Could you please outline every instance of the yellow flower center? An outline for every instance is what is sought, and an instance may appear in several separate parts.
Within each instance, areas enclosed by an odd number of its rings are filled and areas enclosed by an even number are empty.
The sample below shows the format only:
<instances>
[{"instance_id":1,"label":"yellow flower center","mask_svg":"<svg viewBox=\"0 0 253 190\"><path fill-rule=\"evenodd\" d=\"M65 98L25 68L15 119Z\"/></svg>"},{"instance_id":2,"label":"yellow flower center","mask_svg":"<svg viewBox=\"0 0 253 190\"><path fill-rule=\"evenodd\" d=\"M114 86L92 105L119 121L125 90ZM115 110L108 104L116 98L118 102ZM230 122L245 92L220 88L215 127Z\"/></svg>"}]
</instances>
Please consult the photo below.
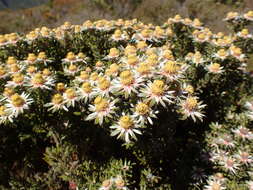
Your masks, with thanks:
<instances>
[{"instance_id":1,"label":"yellow flower center","mask_svg":"<svg viewBox=\"0 0 253 190\"><path fill-rule=\"evenodd\" d=\"M16 107L20 107L24 105L25 104L25 100L19 95L17 93L11 96L11 98L12 104Z\"/></svg>"},{"instance_id":2,"label":"yellow flower center","mask_svg":"<svg viewBox=\"0 0 253 190\"><path fill-rule=\"evenodd\" d=\"M40 59L44 59L43 60L47 58L46 54L44 53L46 52L40 52L38 55L39 60Z\"/></svg>"},{"instance_id":3,"label":"yellow flower center","mask_svg":"<svg viewBox=\"0 0 253 190\"><path fill-rule=\"evenodd\" d=\"M128 45L125 49L125 53L124 51L125 55L136 54L136 48L134 46Z\"/></svg>"},{"instance_id":4,"label":"yellow flower center","mask_svg":"<svg viewBox=\"0 0 253 190\"><path fill-rule=\"evenodd\" d=\"M84 82L81 87L82 89L85 93L89 93L92 92L92 88L90 83L88 82Z\"/></svg>"},{"instance_id":5,"label":"yellow flower center","mask_svg":"<svg viewBox=\"0 0 253 190\"><path fill-rule=\"evenodd\" d=\"M127 59L127 64L130 65L136 65L138 63L138 59L136 55L129 55Z\"/></svg>"},{"instance_id":6,"label":"yellow flower center","mask_svg":"<svg viewBox=\"0 0 253 190\"><path fill-rule=\"evenodd\" d=\"M33 66L29 66L27 70L28 73L34 73L36 71L36 67Z\"/></svg>"},{"instance_id":7,"label":"yellow flower center","mask_svg":"<svg viewBox=\"0 0 253 190\"><path fill-rule=\"evenodd\" d=\"M115 48L111 48L109 54L109 56L114 57L120 56L119 55L119 50Z\"/></svg>"},{"instance_id":8,"label":"yellow flower center","mask_svg":"<svg viewBox=\"0 0 253 190\"><path fill-rule=\"evenodd\" d=\"M114 37L119 38L122 34L123 33L119 30L116 30L114 33Z\"/></svg>"},{"instance_id":9,"label":"yellow flower center","mask_svg":"<svg viewBox=\"0 0 253 190\"><path fill-rule=\"evenodd\" d=\"M188 18L185 18L184 21L185 24L191 24L192 22L192 20Z\"/></svg>"},{"instance_id":10,"label":"yellow flower center","mask_svg":"<svg viewBox=\"0 0 253 190\"><path fill-rule=\"evenodd\" d=\"M203 24L198 20L200 19L194 19L193 24L195 27L199 27Z\"/></svg>"},{"instance_id":11,"label":"yellow flower center","mask_svg":"<svg viewBox=\"0 0 253 190\"><path fill-rule=\"evenodd\" d=\"M189 85L187 85L185 89L187 92L191 94L194 93L194 89L193 86Z\"/></svg>"},{"instance_id":12,"label":"yellow flower center","mask_svg":"<svg viewBox=\"0 0 253 190\"><path fill-rule=\"evenodd\" d=\"M24 76L21 74L14 74L12 80L12 81L16 83L20 83L24 81Z\"/></svg>"},{"instance_id":13,"label":"yellow flower center","mask_svg":"<svg viewBox=\"0 0 253 190\"><path fill-rule=\"evenodd\" d=\"M225 49L222 49L218 51L218 55L222 57L224 57L228 54L227 53Z\"/></svg>"},{"instance_id":14,"label":"yellow flower center","mask_svg":"<svg viewBox=\"0 0 253 190\"><path fill-rule=\"evenodd\" d=\"M7 115L6 111L6 107L4 106L0 106L0 116L4 116Z\"/></svg>"},{"instance_id":15,"label":"yellow flower center","mask_svg":"<svg viewBox=\"0 0 253 190\"><path fill-rule=\"evenodd\" d=\"M45 68L43 71L43 75L46 76L47 76L51 75L51 71L49 69Z\"/></svg>"},{"instance_id":16,"label":"yellow flower center","mask_svg":"<svg viewBox=\"0 0 253 190\"><path fill-rule=\"evenodd\" d=\"M36 74L35 74L32 80L32 83L36 85L40 85L44 84L45 81L42 74L38 73Z\"/></svg>"},{"instance_id":17,"label":"yellow flower center","mask_svg":"<svg viewBox=\"0 0 253 190\"><path fill-rule=\"evenodd\" d=\"M77 66L72 64L71 64L68 69L69 69L69 71L73 72L77 71Z\"/></svg>"},{"instance_id":18,"label":"yellow flower center","mask_svg":"<svg viewBox=\"0 0 253 190\"><path fill-rule=\"evenodd\" d=\"M29 53L28 56L27 60L32 62L36 61L37 58L35 54L31 53Z\"/></svg>"},{"instance_id":19,"label":"yellow flower center","mask_svg":"<svg viewBox=\"0 0 253 190\"><path fill-rule=\"evenodd\" d=\"M11 72L18 72L20 69L18 65L17 64L13 64L12 66L11 64Z\"/></svg>"},{"instance_id":20,"label":"yellow flower center","mask_svg":"<svg viewBox=\"0 0 253 190\"><path fill-rule=\"evenodd\" d=\"M111 180L104 180L102 183L102 187L107 188L111 186Z\"/></svg>"},{"instance_id":21,"label":"yellow flower center","mask_svg":"<svg viewBox=\"0 0 253 190\"><path fill-rule=\"evenodd\" d=\"M212 63L214 64L211 64L209 68L210 68L211 71L216 72L220 71L220 64L216 63Z\"/></svg>"},{"instance_id":22,"label":"yellow flower center","mask_svg":"<svg viewBox=\"0 0 253 190\"><path fill-rule=\"evenodd\" d=\"M65 92L68 99L72 99L76 97L76 92L71 88L70 88L65 91Z\"/></svg>"},{"instance_id":23,"label":"yellow flower center","mask_svg":"<svg viewBox=\"0 0 253 190\"><path fill-rule=\"evenodd\" d=\"M9 65L16 64L17 62L16 58L12 57L8 57L8 59L6 63Z\"/></svg>"},{"instance_id":24,"label":"yellow flower center","mask_svg":"<svg viewBox=\"0 0 253 190\"><path fill-rule=\"evenodd\" d=\"M7 40L4 36L0 36L0 44L5 43Z\"/></svg>"},{"instance_id":25,"label":"yellow flower center","mask_svg":"<svg viewBox=\"0 0 253 190\"><path fill-rule=\"evenodd\" d=\"M249 11L247 14L248 17L253 17L253 11Z\"/></svg>"},{"instance_id":26,"label":"yellow flower center","mask_svg":"<svg viewBox=\"0 0 253 190\"><path fill-rule=\"evenodd\" d=\"M97 66L95 67L101 67L105 64L103 62L99 61L98 62L97 61L95 65Z\"/></svg>"},{"instance_id":27,"label":"yellow flower center","mask_svg":"<svg viewBox=\"0 0 253 190\"><path fill-rule=\"evenodd\" d=\"M109 88L110 86L110 80L109 82L106 78L102 77L100 79L99 77L98 84L98 85L101 90L105 90Z\"/></svg>"},{"instance_id":28,"label":"yellow flower center","mask_svg":"<svg viewBox=\"0 0 253 190\"><path fill-rule=\"evenodd\" d=\"M0 67L0 76L2 76L6 74L6 70L2 67Z\"/></svg>"},{"instance_id":29,"label":"yellow flower center","mask_svg":"<svg viewBox=\"0 0 253 190\"><path fill-rule=\"evenodd\" d=\"M85 80L89 79L89 74L85 71L83 71L81 72L79 77L83 80Z\"/></svg>"},{"instance_id":30,"label":"yellow flower center","mask_svg":"<svg viewBox=\"0 0 253 190\"><path fill-rule=\"evenodd\" d=\"M94 99L95 108L97 112L105 111L109 106L109 104L107 100L99 96L97 97L96 97L95 101Z\"/></svg>"},{"instance_id":31,"label":"yellow flower center","mask_svg":"<svg viewBox=\"0 0 253 190\"><path fill-rule=\"evenodd\" d=\"M150 35L151 31L147 29L145 29L141 31L141 34L144 38L148 38Z\"/></svg>"},{"instance_id":32,"label":"yellow flower center","mask_svg":"<svg viewBox=\"0 0 253 190\"><path fill-rule=\"evenodd\" d=\"M150 65L147 63L144 62L140 63L139 67L136 69L140 74L146 74L150 73L151 69Z\"/></svg>"},{"instance_id":33,"label":"yellow flower center","mask_svg":"<svg viewBox=\"0 0 253 190\"><path fill-rule=\"evenodd\" d=\"M58 105L62 103L64 99L63 98L61 94L55 94L52 99L53 104L57 104Z\"/></svg>"},{"instance_id":34,"label":"yellow flower center","mask_svg":"<svg viewBox=\"0 0 253 190\"><path fill-rule=\"evenodd\" d=\"M142 103L138 103L135 108L136 112L140 114L140 115L144 115L148 113L150 110L148 105L144 103L140 102Z\"/></svg>"},{"instance_id":35,"label":"yellow flower center","mask_svg":"<svg viewBox=\"0 0 253 190\"><path fill-rule=\"evenodd\" d=\"M243 29L241 32L242 35L247 36L249 33L248 29Z\"/></svg>"},{"instance_id":36,"label":"yellow flower center","mask_svg":"<svg viewBox=\"0 0 253 190\"><path fill-rule=\"evenodd\" d=\"M121 72L120 76L121 82L123 85L131 85L133 83L134 79L131 72L128 70Z\"/></svg>"},{"instance_id":37,"label":"yellow flower center","mask_svg":"<svg viewBox=\"0 0 253 190\"><path fill-rule=\"evenodd\" d=\"M171 61L170 61L165 64L163 69L165 73L172 74L174 74L178 72L180 68L175 62Z\"/></svg>"},{"instance_id":38,"label":"yellow flower center","mask_svg":"<svg viewBox=\"0 0 253 190\"><path fill-rule=\"evenodd\" d=\"M147 47L147 45L145 41L141 41L137 43L137 48L139 49L143 49Z\"/></svg>"},{"instance_id":39,"label":"yellow flower center","mask_svg":"<svg viewBox=\"0 0 253 190\"><path fill-rule=\"evenodd\" d=\"M82 59L86 58L85 54L81 52L79 54L78 52L78 57Z\"/></svg>"},{"instance_id":40,"label":"yellow flower center","mask_svg":"<svg viewBox=\"0 0 253 190\"><path fill-rule=\"evenodd\" d=\"M111 64L109 68L112 73L114 73L118 72L119 68L120 67L116 64L112 64L112 66Z\"/></svg>"},{"instance_id":41,"label":"yellow flower center","mask_svg":"<svg viewBox=\"0 0 253 190\"><path fill-rule=\"evenodd\" d=\"M212 184L212 190L221 190L221 188L220 184L219 184L215 182Z\"/></svg>"},{"instance_id":42,"label":"yellow flower center","mask_svg":"<svg viewBox=\"0 0 253 190\"><path fill-rule=\"evenodd\" d=\"M204 33L200 33L198 36L198 37L200 40L204 40L206 37L206 36Z\"/></svg>"},{"instance_id":43,"label":"yellow flower center","mask_svg":"<svg viewBox=\"0 0 253 190\"><path fill-rule=\"evenodd\" d=\"M10 97L15 93L13 89L9 88L5 88L3 94L8 97Z\"/></svg>"},{"instance_id":44,"label":"yellow flower center","mask_svg":"<svg viewBox=\"0 0 253 190\"><path fill-rule=\"evenodd\" d=\"M71 60L72 61L76 59L76 57L74 53L72 52L68 52L68 55L67 53L66 59Z\"/></svg>"},{"instance_id":45,"label":"yellow flower center","mask_svg":"<svg viewBox=\"0 0 253 190\"><path fill-rule=\"evenodd\" d=\"M197 107L198 103L197 99L194 97L188 97L186 101L186 109L191 110L195 109Z\"/></svg>"},{"instance_id":46,"label":"yellow flower center","mask_svg":"<svg viewBox=\"0 0 253 190\"><path fill-rule=\"evenodd\" d=\"M91 80L96 81L98 78L98 73L94 72L93 73L92 72L90 76Z\"/></svg>"},{"instance_id":47,"label":"yellow flower center","mask_svg":"<svg viewBox=\"0 0 253 190\"><path fill-rule=\"evenodd\" d=\"M161 80L155 80L152 84L151 86L151 90L153 94L158 95L158 96L163 94L164 92L164 87L165 85L163 81Z\"/></svg>"},{"instance_id":48,"label":"yellow flower center","mask_svg":"<svg viewBox=\"0 0 253 190\"><path fill-rule=\"evenodd\" d=\"M165 59L172 60L174 59L174 57L171 51L169 50L165 50L163 54L163 56Z\"/></svg>"},{"instance_id":49,"label":"yellow flower center","mask_svg":"<svg viewBox=\"0 0 253 190\"><path fill-rule=\"evenodd\" d=\"M64 83L57 83L56 88L56 90L61 92L65 91L65 87Z\"/></svg>"},{"instance_id":50,"label":"yellow flower center","mask_svg":"<svg viewBox=\"0 0 253 190\"><path fill-rule=\"evenodd\" d=\"M178 21L181 20L181 16L177 14L176 16L175 14L174 20Z\"/></svg>"},{"instance_id":51,"label":"yellow flower center","mask_svg":"<svg viewBox=\"0 0 253 190\"><path fill-rule=\"evenodd\" d=\"M116 179L115 182L116 187L120 188L125 186L125 183L123 179L119 178L120 179Z\"/></svg>"},{"instance_id":52,"label":"yellow flower center","mask_svg":"<svg viewBox=\"0 0 253 190\"><path fill-rule=\"evenodd\" d=\"M234 48L233 51L234 55L239 56L243 53L242 52L240 48Z\"/></svg>"},{"instance_id":53,"label":"yellow flower center","mask_svg":"<svg viewBox=\"0 0 253 190\"><path fill-rule=\"evenodd\" d=\"M130 116L122 116L119 121L119 123L120 127L121 127L127 130L133 127L134 123Z\"/></svg>"}]
</instances>

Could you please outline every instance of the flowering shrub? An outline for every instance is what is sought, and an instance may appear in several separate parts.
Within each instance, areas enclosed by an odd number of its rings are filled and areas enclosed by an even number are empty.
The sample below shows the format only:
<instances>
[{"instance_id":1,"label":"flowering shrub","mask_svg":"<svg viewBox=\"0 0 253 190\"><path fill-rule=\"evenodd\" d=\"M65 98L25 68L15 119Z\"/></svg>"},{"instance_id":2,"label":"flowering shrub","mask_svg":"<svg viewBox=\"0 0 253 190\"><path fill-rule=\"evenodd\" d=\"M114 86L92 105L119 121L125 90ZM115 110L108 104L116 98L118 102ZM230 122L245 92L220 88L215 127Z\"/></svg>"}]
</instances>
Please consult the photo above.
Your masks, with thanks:
<instances>
[{"instance_id":1,"label":"flowering shrub","mask_svg":"<svg viewBox=\"0 0 253 190\"><path fill-rule=\"evenodd\" d=\"M53 30L46 27L38 28L25 35L13 33L0 36L0 81L1 97L0 102L1 144L0 155L3 171L0 175L1 188L22 189L98 189L102 190L117 189L226 189L252 189L252 130L250 126L253 113L252 104L249 99L252 92L252 78L246 71L248 55L252 53L252 36L246 27L253 19L253 11L243 14L229 13L226 19L235 31L228 35L221 33L214 34L197 19L182 18L178 15L170 19L161 26L147 25L137 20L87 21L80 26L67 23Z\"/></svg>"}]
</instances>

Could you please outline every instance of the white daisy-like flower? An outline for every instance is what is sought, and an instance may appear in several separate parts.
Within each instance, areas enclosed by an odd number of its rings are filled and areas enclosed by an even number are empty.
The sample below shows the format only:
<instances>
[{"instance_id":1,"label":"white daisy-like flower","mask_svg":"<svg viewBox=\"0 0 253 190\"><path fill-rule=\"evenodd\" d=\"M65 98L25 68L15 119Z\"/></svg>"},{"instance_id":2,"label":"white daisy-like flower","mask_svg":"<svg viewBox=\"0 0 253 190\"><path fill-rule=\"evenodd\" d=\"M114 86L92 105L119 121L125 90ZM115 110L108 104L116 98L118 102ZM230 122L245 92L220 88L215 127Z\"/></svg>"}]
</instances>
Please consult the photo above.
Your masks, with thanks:
<instances>
[{"instance_id":1,"label":"white daisy-like flower","mask_svg":"<svg viewBox=\"0 0 253 190\"><path fill-rule=\"evenodd\" d=\"M117 92L122 93L126 96L124 97L127 98L134 92L134 93L138 93L137 89L140 87L142 80L142 78L136 77L130 70L126 70L122 72L121 72L119 77L112 81L113 85L113 91L117 93Z\"/></svg>"},{"instance_id":2,"label":"white daisy-like flower","mask_svg":"<svg viewBox=\"0 0 253 190\"><path fill-rule=\"evenodd\" d=\"M249 139L247 140L251 140L253 139L253 135L251 131L249 129L242 126L240 126L236 129L233 129L232 132L234 132L236 135L244 140Z\"/></svg>"},{"instance_id":3,"label":"white daisy-like flower","mask_svg":"<svg viewBox=\"0 0 253 190\"><path fill-rule=\"evenodd\" d=\"M81 87L77 88L77 93L79 97L80 100L84 100L85 103L87 103L91 98L95 96L94 91L93 93L93 88L89 82L86 82L82 83Z\"/></svg>"},{"instance_id":4,"label":"white daisy-like flower","mask_svg":"<svg viewBox=\"0 0 253 190\"><path fill-rule=\"evenodd\" d=\"M71 63L71 64L75 63L79 61L76 56L73 52L68 52L66 58L62 59L62 62L65 63Z\"/></svg>"},{"instance_id":5,"label":"white daisy-like flower","mask_svg":"<svg viewBox=\"0 0 253 190\"><path fill-rule=\"evenodd\" d=\"M183 20L181 16L177 14L177 15L174 16L174 18L169 18L170 21L174 23L184 22L183 21Z\"/></svg>"},{"instance_id":6,"label":"white daisy-like flower","mask_svg":"<svg viewBox=\"0 0 253 190\"><path fill-rule=\"evenodd\" d=\"M24 75L20 73L15 73L17 74L13 74L12 79L11 81L7 81L7 84L4 86L14 88L19 86L23 86L25 83L27 79L26 79Z\"/></svg>"},{"instance_id":7,"label":"white daisy-like flower","mask_svg":"<svg viewBox=\"0 0 253 190\"><path fill-rule=\"evenodd\" d=\"M94 105L90 104L89 107L89 111L93 112L87 116L86 119L87 120L94 120L95 118L95 122L96 122L100 125L102 125L105 118L112 118L115 113L115 109L116 109L115 103L117 102L117 99L112 101L108 100L110 99L102 98L101 96L97 96L94 101Z\"/></svg>"},{"instance_id":8,"label":"white daisy-like flower","mask_svg":"<svg viewBox=\"0 0 253 190\"><path fill-rule=\"evenodd\" d=\"M74 82L74 83L81 84L79 83L87 82L88 81L90 76L88 72L86 71L81 71L79 76L76 76Z\"/></svg>"},{"instance_id":9,"label":"white daisy-like flower","mask_svg":"<svg viewBox=\"0 0 253 190\"><path fill-rule=\"evenodd\" d=\"M203 112L202 114L202 109L207 106L201 102L198 101L198 97L194 96L188 96L185 100L181 100L180 104L182 113L183 113L185 117L191 117L194 121L195 123L196 119L196 118L202 121L204 116Z\"/></svg>"},{"instance_id":10,"label":"white daisy-like flower","mask_svg":"<svg viewBox=\"0 0 253 190\"><path fill-rule=\"evenodd\" d=\"M71 107L70 106L74 107L76 102L79 101L79 98L77 93L75 89L71 88L68 88L68 90L67 88L63 94L64 101L67 107Z\"/></svg>"},{"instance_id":11,"label":"white daisy-like flower","mask_svg":"<svg viewBox=\"0 0 253 190\"><path fill-rule=\"evenodd\" d=\"M239 150L237 154L235 155L235 159L236 158L238 159L240 163L245 164L247 165L252 163L253 162L253 158L248 152Z\"/></svg>"},{"instance_id":12,"label":"white daisy-like flower","mask_svg":"<svg viewBox=\"0 0 253 190\"><path fill-rule=\"evenodd\" d=\"M43 106L47 107L51 107L47 110L50 111L55 112L59 110L60 110L64 109L62 110L68 111L67 107L65 106L65 102L63 96L60 94L55 94L52 98L51 102L48 103Z\"/></svg>"},{"instance_id":13,"label":"white daisy-like flower","mask_svg":"<svg viewBox=\"0 0 253 190\"><path fill-rule=\"evenodd\" d=\"M127 34L118 29L119 30L115 30L114 34L112 35L110 39L113 41L117 41L115 42L120 41L127 40L129 38Z\"/></svg>"},{"instance_id":14,"label":"white daisy-like flower","mask_svg":"<svg viewBox=\"0 0 253 190\"><path fill-rule=\"evenodd\" d=\"M217 142L218 144L223 145L227 147L234 147L235 146L235 142L231 135L225 134L221 137L218 137Z\"/></svg>"},{"instance_id":15,"label":"white daisy-like flower","mask_svg":"<svg viewBox=\"0 0 253 190\"><path fill-rule=\"evenodd\" d=\"M120 62L121 62L123 63L125 68L128 69L134 69L139 63L141 59L136 55L138 54L130 54L126 57L122 57L120 60Z\"/></svg>"},{"instance_id":16,"label":"white daisy-like flower","mask_svg":"<svg viewBox=\"0 0 253 190\"><path fill-rule=\"evenodd\" d=\"M186 70L188 68L186 64L179 63L174 61L169 61L161 65L160 71L157 73L159 74L166 77L166 79L168 79L170 81L178 80L178 79L183 77L183 74Z\"/></svg>"},{"instance_id":17,"label":"white daisy-like flower","mask_svg":"<svg viewBox=\"0 0 253 190\"><path fill-rule=\"evenodd\" d=\"M236 35L241 38L246 38L244 39L252 38L253 37L252 34L249 33L248 29L243 29L243 30L237 33Z\"/></svg>"},{"instance_id":18,"label":"white daisy-like flower","mask_svg":"<svg viewBox=\"0 0 253 190\"><path fill-rule=\"evenodd\" d=\"M214 54L214 58L215 57L222 60L226 59L229 55L229 52L228 51L224 49L220 49L219 51L218 49L218 52Z\"/></svg>"},{"instance_id":19,"label":"white daisy-like flower","mask_svg":"<svg viewBox=\"0 0 253 190\"><path fill-rule=\"evenodd\" d=\"M220 162L224 160L226 157L227 159L228 154L229 153L225 151L218 148L216 150L211 153L211 159L209 159L213 162Z\"/></svg>"},{"instance_id":20,"label":"white daisy-like flower","mask_svg":"<svg viewBox=\"0 0 253 190\"><path fill-rule=\"evenodd\" d=\"M97 80L97 85L94 89L94 95L99 95L105 97L103 96L108 97L109 97L110 93L112 93L113 89L113 85L112 87L111 82L108 78L104 77L99 77L98 82Z\"/></svg>"},{"instance_id":21,"label":"white daisy-like flower","mask_svg":"<svg viewBox=\"0 0 253 190\"><path fill-rule=\"evenodd\" d=\"M30 77L29 78L27 84L24 86L28 86L32 88L30 89L37 89L37 88L50 90L54 86L54 82L55 82L53 78L49 77L44 77L41 73L37 73L35 74Z\"/></svg>"},{"instance_id":22,"label":"white daisy-like flower","mask_svg":"<svg viewBox=\"0 0 253 190\"><path fill-rule=\"evenodd\" d=\"M214 178L212 178L207 181L207 185L204 186L204 190L224 190L227 188L223 185L222 181L219 180Z\"/></svg>"},{"instance_id":23,"label":"white daisy-like flower","mask_svg":"<svg viewBox=\"0 0 253 190\"><path fill-rule=\"evenodd\" d=\"M96 72L104 72L105 68L106 68L105 64L101 61L97 61L95 64L94 69Z\"/></svg>"},{"instance_id":24,"label":"white daisy-like flower","mask_svg":"<svg viewBox=\"0 0 253 190\"><path fill-rule=\"evenodd\" d=\"M193 32L193 40L200 43L209 42L210 41L210 37L212 37L205 31L199 31L196 33Z\"/></svg>"},{"instance_id":25,"label":"white daisy-like flower","mask_svg":"<svg viewBox=\"0 0 253 190\"><path fill-rule=\"evenodd\" d=\"M72 64L68 65L70 66L65 66L64 69L64 74L71 76L75 76L80 70L80 67L76 65Z\"/></svg>"},{"instance_id":26,"label":"white daisy-like flower","mask_svg":"<svg viewBox=\"0 0 253 190\"><path fill-rule=\"evenodd\" d=\"M183 95L187 94L185 95L189 94L190 95L194 93L194 91L195 91L193 86L189 84L185 83L182 84L180 95L181 94L185 94Z\"/></svg>"},{"instance_id":27,"label":"white daisy-like flower","mask_svg":"<svg viewBox=\"0 0 253 190\"><path fill-rule=\"evenodd\" d=\"M122 115L116 123L110 127L113 131L111 132L111 136L117 136L118 140L120 138L124 139L126 143L128 143L132 140L129 139L132 138L135 140L137 140L135 133L141 135L142 134L139 129L140 127L141 129L141 125L137 123L137 122L133 116L129 115L125 115L125 113L122 114Z\"/></svg>"},{"instance_id":28,"label":"white daisy-like flower","mask_svg":"<svg viewBox=\"0 0 253 190\"><path fill-rule=\"evenodd\" d=\"M9 72L9 74L14 74L21 73L25 68L25 66L23 65L13 64L8 66Z\"/></svg>"},{"instance_id":29,"label":"white daisy-like flower","mask_svg":"<svg viewBox=\"0 0 253 190\"><path fill-rule=\"evenodd\" d=\"M139 94L138 95L146 100L151 102L151 105L156 104L160 104L164 107L166 107L166 103L173 103L173 100L171 100L175 97L173 95L174 91L169 91L169 89L167 85L165 84L163 80L155 80L154 82L150 82L144 87L146 88L141 89L141 93Z\"/></svg>"},{"instance_id":30,"label":"white daisy-like flower","mask_svg":"<svg viewBox=\"0 0 253 190\"><path fill-rule=\"evenodd\" d=\"M13 122L13 118L14 116L10 110L7 110L6 106L2 105L1 107L0 105L0 124L8 122Z\"/></svg>"},{"instance_id":31,"label":"white daisy-like flower","mask_svg":"<svg viewBox=\"0 0 253 190\"><path fill-rule=\"evenodd\" d=\"M115 48L111 48L109 51L109 54L103 59L110 59L108 60L119 58L120 54L120 53L119 49Z\"/></svg>"},{"instance_id":32,"label":"white daisy-like flower","mask_svg":"<svg viewBox=\"0 0 253 190\"><path fill-rule=\"evenodd\" d=\"M123 176L118 175L120 176L117 176L114 180L115 185L117 189L118 190L128 190L128 187L127 189L126 184L122 177Z\"/></svg>"},{"instance_id":33,"label":"white daisy-like flower","mask_svg":"<svg viewBox=\"0 0 253 190\"><path fill-rule=\"evenodd\" d=\"M153 124L152 118L157 118L156 115L157 113L158 115L159 111L156 111L152 110L152 109L148 103L143 102L139 101L135 106L133 105L132 104L133 109L134 113L133 111L133 116L137 121L137 123L141 123L139 124L143 125L147 123L150 123L152 126Z\"/></svg>"},{"instance_id":34,"label":"white daisy-like flower","mask_svg":"<svg viewBox=\"0 0 253 190\"><path fill-rule=\"evenodd\" d=\"M236 170L238 170L240 165L236 162L236 159L232 157L225 157L220 163L222 164L224 168L230 172L231 172L235 174L236 172Z\"/></svg>"},{"instance_id":35,"label":"white daisy-like flower","mask_svg":"<svg viewBox=\"0 0 253 190\"><path fill-rule=\"evenodd\" d=\"M199 65L205 62L205 60L200 52L197 51L193 56L192 58L192 62L196 65L198 66Z\"/></svg>"},{"instance_id":36,"label":"white daisy-like flower","mask_svg":"<svg viewBox=\"0 0 253 190\"><path fill-rule=\"evenodd\" d=\"M208 65L207 64L206 69L209 73L218 74L222 73L224 71L223 68L224 67L221 67L219 63L212 63Z\"/></svg>"},{"instance_id":37,"label":"white daisy-like flower","mask_svg":"<svg viewBox=\"0 0 253 190\"><path fill-rule=\"evenodd\" d=\"M46 66L47 66L47 64L52 62L52 60L48 59L46 53L45 52L41 52L38 54L37 61L37 62L42 63Z\"/></svg>"},{"instance_id":38,"label":"white daisy-like flower","mask_svg":"<svg viewBox=\"0 0 253 190\"><path fill-rule=\"evenodd\" d=\"M24 63L28 65L30 65L35 64L37 60L37 56L33 53L29 53L27 59L22 61L22 63Z\"/></svg>"},{"instance_id":39,"label":"white daisy-like flower","mask_svg":"<svg viewBox=\"0 0 253 190\"><path fill-rule=\"evenodd\" d=\"M103 181L101 187L97 190L110 190L110 188L111 188L113 184L113 180L112 179L108 179Z\"/></svg>"},{"instance_id":40,"label":"white daisy-like flower","mask_svg":"<svg viewBox=\"0 0 253 190\"><path fill-rule=\"evenodd\" d=\"M240 16L238 12L228 12L226 18L225 17L224 21L236 20L240 18Z\"/></svg>"},{"instance_id":41,"label":"white daisy-like flower","mask_svg":"<svg viewBox=\"0 0 253 190\"><path fill-rule=\"evenodd\" d=\"M135 33L132 37L133 40L140 41L152 41L153 39L153 31L149 29L145 29L141 30L139 33Z\"/></svg>"},{"instance_id":42,"label":"white daisy-like flower","mask_svg":"<svg viewBox=\"0 0 253 190\"><path fill-rule=\"evenodd\" d=\"M253 21L253 11L248 11L248 12L243 15L243 16L246 20Z\"/></svg>"},{"instance_id":43,"label":"white daisy-like flower","mask_svg":"<svg viewBox=\"0 0 253 190\"><path fill-rule=\"evenodd\" d=\"M8 102L5 105L7 109L7 111L9 111L16 117L24 112L24 110L29 109L29 105L34 102L33 101L29 96L30 95L26 94L23 92L21 95L17 94L17 93L11 96L10 98L6 100Z\"/></svg>"},{"instance_id":44,"label":"white daisy-like flower","mask_svg":"<svg viewBox=\"0 0 253 190\"><path fill-rule=\"evenodd\" d=\"M243 61L245 57L245 56L242 52L241 48L234 46L232 46L228 49L230 50L230 54L234 57L240 61Z\"/></svg>"}]
</instances>

